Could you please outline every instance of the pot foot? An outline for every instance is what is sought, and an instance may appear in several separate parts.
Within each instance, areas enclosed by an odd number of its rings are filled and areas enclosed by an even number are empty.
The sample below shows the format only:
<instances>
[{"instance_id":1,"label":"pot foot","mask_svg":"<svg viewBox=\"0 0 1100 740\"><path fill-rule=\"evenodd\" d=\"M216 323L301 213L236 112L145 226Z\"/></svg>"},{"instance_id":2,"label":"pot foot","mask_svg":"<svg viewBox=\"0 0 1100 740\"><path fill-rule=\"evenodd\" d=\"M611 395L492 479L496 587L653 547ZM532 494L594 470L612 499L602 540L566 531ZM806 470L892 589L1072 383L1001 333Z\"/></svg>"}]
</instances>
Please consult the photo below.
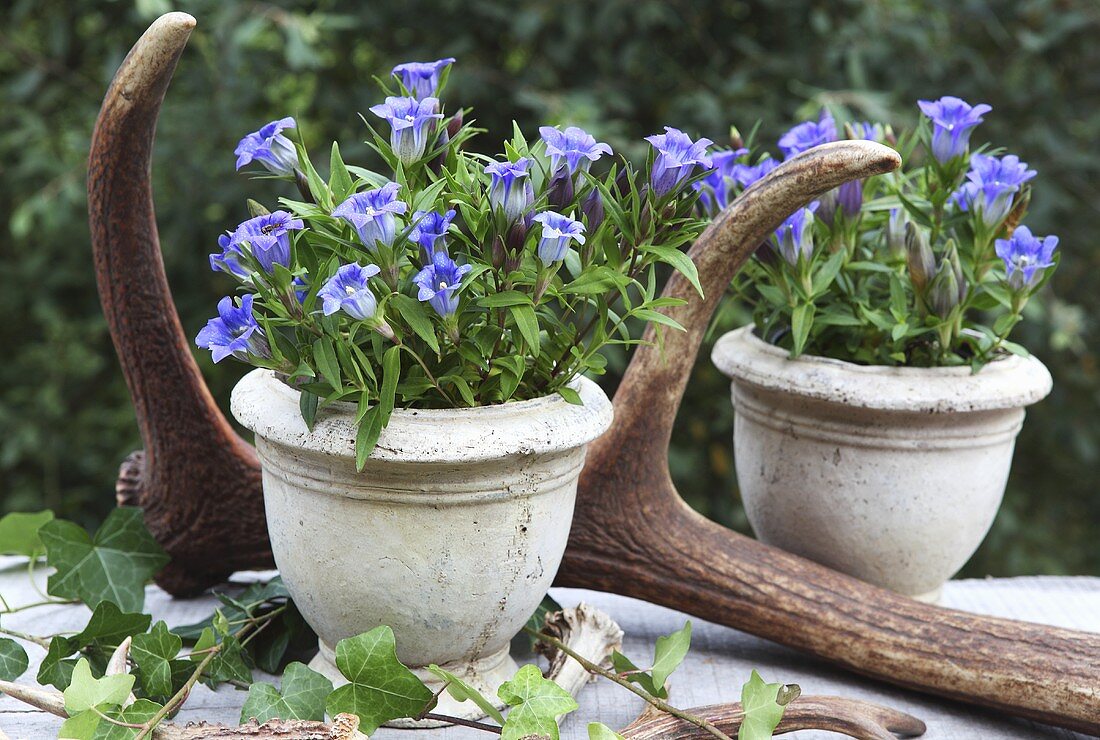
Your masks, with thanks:
<instances>
[{"instance_id":1,"label":"pot foot","mask_svg":"<svg viewBox=\"0 0 1100 740\"><path fill-rule=\"evenodd\" d=\"M496 695L500 685L513 677L519 667L505 648L497 653L471 661L458 661L442 665L443 669L457 676L492 701L497 708L502 708L506 705ZM478 720L487 716L472 701L459 702L444 691L439 695L437 705L431 712L471 720ZM330 679L335 686L347 684L347 680L336 667L333 649L320 641L318 654L310 661L309 667ZM433 720L400 719L385 723L387 727L410 729L444 727L452 723ZM445 683L424 667L409 667L433 693L440 693Z\"/></svg>"},{"instance_id":2,"label":"pot foot","mask_svg":"<svg viewBox=\"0 0 1100 740\"><path fill-rule=\"evenodd\" d=\"M941 600L943 592L943 585L942 585L932 590L921 594L911 595L911 598L918 601L930 604L938 604Z\"/></svg>"}]
</instances>

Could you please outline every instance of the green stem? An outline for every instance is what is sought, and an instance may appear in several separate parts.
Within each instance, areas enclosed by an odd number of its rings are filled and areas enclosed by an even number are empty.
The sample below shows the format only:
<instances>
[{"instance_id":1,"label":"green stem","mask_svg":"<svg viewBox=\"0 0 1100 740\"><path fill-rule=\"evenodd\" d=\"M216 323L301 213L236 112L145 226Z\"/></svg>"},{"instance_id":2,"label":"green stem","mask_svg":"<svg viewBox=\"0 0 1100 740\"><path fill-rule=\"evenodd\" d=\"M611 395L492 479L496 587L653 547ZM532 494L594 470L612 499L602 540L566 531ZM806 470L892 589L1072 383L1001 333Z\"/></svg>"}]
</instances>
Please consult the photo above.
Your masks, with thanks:
<instances>
[{"instance_id":1,"label":"green stem","mask_svg":"<svg viewBox=\"0 0 1100 740\"><path fill-rule=\"evenodd\" d=\"M502 734L503 728L490 724L467 719L429 712L421 715L422 719L434 720L471 728L493 733L498 735Z\"/></svg>"},{"instance_id":2,"label":"green stem","mask_svg":"<svg viewBox=\"0 0 1100 740\"><path fill-rule=\"evenodd\" d=\"M705 719L681 710L650 694L614 673L592 662L572 649L562 641L552 636L529 627L524 627L525 632L554 647L579 663L590 673L598 675L619 685L635 694L657 709L694 725L720 740L733 740L731 738Z\"/></svg>"},{"instance_id":3,"label":"green stem","mask_svg":"<svg viewBox=\"0 0 1100 740\"><path fill-rule=\"evenodd\" d=\"M32 635L2 627L0 627L0 633L18 639L33 643L47 649L49 648L50 641L45 638Z\"/></svg>"}]
</instances>

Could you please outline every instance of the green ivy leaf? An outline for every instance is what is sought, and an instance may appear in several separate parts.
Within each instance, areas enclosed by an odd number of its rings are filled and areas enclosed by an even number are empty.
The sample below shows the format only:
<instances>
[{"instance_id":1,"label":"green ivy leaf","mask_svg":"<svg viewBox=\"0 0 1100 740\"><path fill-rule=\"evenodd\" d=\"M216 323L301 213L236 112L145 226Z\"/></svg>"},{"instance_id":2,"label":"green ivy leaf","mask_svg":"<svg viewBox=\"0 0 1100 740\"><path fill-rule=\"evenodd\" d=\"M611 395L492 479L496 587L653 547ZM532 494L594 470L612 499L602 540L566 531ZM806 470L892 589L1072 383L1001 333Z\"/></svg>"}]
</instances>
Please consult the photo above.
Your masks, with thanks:
<instances>
[{"instance_id":1,"label":"green ivy leaf","mask_svg":"<svg viewBox=\"0 0 1100 740\"><path fill-rule=\"evenodd\" d=\"M0 680L13 681L23 674L29 666L29 660L26 652L20 644L9 638L0 638Z\"/></svg>"},{"instance_id":2,"label":"green ivy leaf","mask_svg":"<svg viewBox=\"0 0 1100 740\"><path fill-rule=\"evenodd\" d=\"M48 510L35 513L25 513L17 512L9 513L0 519L0 554L12 554L36 557L44 553L45 549L38 535L39 529L54 518L53 512Z\"/></svg>"},{"instance_id":3,"label":"green ivy leaf","mask_svg":"<svg viewBox=\"0 0 1100 740\"><path fill-rule=\"evenodd\" d=\"M653 697L666 698L666 692L654 684L652 677L648 672L643 671L621 652L613 651L611 658L612 665L617 674L627 674L621 677L628 681L637 684Z\"/></svg>"},{"instance_id":4,"label":"green ivy leaf","mask_svg":"<svg viewBox=\"0 0 1100 740\"><path fill-rule=\"evenodd\" d=\"M91 646L99 647L108 652L112 651L127 637L139 635L147 630L151 621L151 616L147 614L122 612L117 605L109 601L102 601L95 608L87 624L81 632L67 639L74 650Z\"/></svg>"},{"instance_id":5,"label":"green ivy leaf","mask_svg":"<svg viewBox=\"0 0 1100 740\"><path fill-rule=\"evenodd\" d=\"M447 683L447 692L458 701L472 701L487 715L503 726L505 722L504 717L496 707L485 696L458 677L434 664L427 667L429 671Z\"/></svg>"},{"instance_id":6,"label":"green ivy leaf","mask_svg":"<svg viewBox=\"0 0 1100 740\"><path fill-rule=\"evenodd\" d=\"M686 656L690 646L691 638L692 622L688 621L683 628L666 636L659 637L656 642L653 666L651 672L653 683L659 687L663 687L669 677L682 662Z\"/></svg>"},{"instance_id":7,"label":"green ivy leaf","mask_svg":"<svg viewBox=\"0 0 1100 740\"><path fill-rule=\"evenodd\" d=\"M51 685L62 692L71 682L73 671L77 660L67 658L76 650L69 645L68 639L61 636L55 636L51 641L46 655L39 667L37 678L38 683L42 685Z\"/></svg>"},{"instance_id":8,"label":"green ivy leaf","mask_svg":"<svg viewBox=\"0 0 1100 740\"><path fill-rule=\"evenodd\" d=\"M140 634L133 637L130 653L132 659L140 671L141 685L147 696L168 697L174 693L173 675L178 675L183 671L179 666L188 667L187 661L175 660L182 647L182 639L168 630L164 621L158 621L148 633Z\"/></svg>"},{"instance_id":9,"label":"green ivy leaf","mask_svg":"<svg viewBox=\"0 0 1100 740\"><path fill-rule=\"evenodd\" d=\"M327 698L326 709L330 716L345 712L358 715L361 722L360 731L369 735L384 723L393 719L418 716L433 697L432 692L407 668L397 659L394 634L391 628L383 625L363 634L342 640L336 645L336 664L342 674L349 680L349 684L338 688Z\"/></svg>"},{"instance_id":10,"label":"green ivy leaf","mask_svg":"<svg viewBox=\"0 0 1100 740\"><path fill-rule=\"evenodd\" d=\"M76 664L69 687L64 690L64 699L66 712L72 715L94 708L121 704L127 699L133 688L135 677L130 674L120 674L98 678L93 677L87 659L82 658Z\"/></svg>"},{"instance_id":11,"label":"green ivy leaf","mask_svg":"<svg viewBox=\"0 0 1100 740\"><path fill-rule=\"evenodd\" d=\"M248 696L241 710L240 724L244 724L252 717L261 723L272 719L293 720L324 720L326 708L326 699L333 690L332 682L321 674L312 670L300 662L293 662L288 665L283 675L281 687L282 691L267 683L255 683L250 686Z\"/></svg>"},{"instance_id":12,"label":"green ivy leaf","mask_svg":"<svg viewBox=\"0 0 1100 740\"><path fill-rule=\"evenodd\" d=\"M784 713L784 707L777 702L777 697L783 684L766 684L757 672L753 670L750 679L742 688L741 701L744 717L738 733L738 740L767 740L773 737L773 733Z\"/></svg>"},{"instance_id":13,"label":"green ivy leaf","mask_svg":"<svg viewBox=\"0 0 1100 740\"><path fill-rule=\"evenodd\" d=\"M201 681L212 688L223 682L234 680L250 684L252 683L252 672L244 660L241 642L235 636L223 636L219 641L213 629L205 628L195 645L189 658L194 663L198 663L205 659L207 650L220 643L221 647L207 665Z\"/></svg>"},{"instance_id":14,"label":"green ivy leaf","mask_svg":"<svg viewBox=\"0 0 1100 740\"><path fill-rule=\"evenodd\" d=\"M559 740L557 718L578 708L577 702L565 689L544 677L536 665L529 664L522 667L513 678L500 686L497 695L512 707L503 726L502 740L519 740L529 735L547 735L553 740Z\"/></svg>"},{"instance_id":15,"label":"green ivy leaf","mask_svg":"<svg viewBox=\"0 0 1100 740\"><path fill-rule=\"evenodd\" d=\"M82 528L70 522L58 520L49 521L40 528L39 535L47 551L47 563L57 571L48 578L48 593L61 598L80 599L93 609L104 601L111 601L125 612L139 612L143 609L145 583L169 561L167 556L145 528L140 508L125 507L112 510L93 538Z\"/></svg>"},{"instance_id":16,"label":"green ivy leaf","mask_svg":"<svg viewBox=\"0 0 1100 740\"><path fill-rule=\"evenodd\" d=\"M612 730L602 723L594 722L588 725L588 730L589 740L626 740L622 735Z\"/></svg>"},{"instance_id":17,"label":"green ivy leaf","mask_svg":"<svg viewBox=\"0 0 1100 740\"><path fill-rule=\"evenodd\" d=\"M134 728L120 726L104 720L94 710L87 710L67 720L62 726L59 737L68 740L133 740L141 730ZM152 719L162 707L157 703L144 699L140 699L128 707L108 709L102 713L113 720L132 724L142 724Z\"/></svg>"}]
</instances>

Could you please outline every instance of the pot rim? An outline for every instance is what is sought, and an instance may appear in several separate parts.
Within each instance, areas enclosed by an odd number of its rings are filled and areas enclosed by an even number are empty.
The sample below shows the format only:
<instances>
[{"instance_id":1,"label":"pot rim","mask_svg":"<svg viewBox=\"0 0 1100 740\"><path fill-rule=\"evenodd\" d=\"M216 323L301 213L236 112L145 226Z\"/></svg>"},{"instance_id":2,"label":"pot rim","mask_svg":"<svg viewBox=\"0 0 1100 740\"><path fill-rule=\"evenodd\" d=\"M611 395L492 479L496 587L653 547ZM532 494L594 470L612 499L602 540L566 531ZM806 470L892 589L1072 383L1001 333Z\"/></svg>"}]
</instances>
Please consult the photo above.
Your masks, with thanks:
<instances>
[{"instance_id":1,"label":"pot rim","mask_svg":"<svg viewBox=\"0 0 1100 740\"><path fill-rule=\"evenodd\" d=\"M558 394L533 399L479 407L450 409L395 409L369 460L389 462L452 464L489 460L516 455L553 453L575 448L598 438L611 424L613 413L611 401L594 381L581 377L569 384L582 398L583 405L571 404ZM256 369L244 376L232 390L231 411L241 424L268 442L328 456L355 458L356 405L339 402L319 411L312 431L307 428L299 409L299 393L278 379L272 370Z\"/></svg>"},{"instance_id":2,"label":"pot rim","mask_svg":"<svg viewBox=\"0 0 1100 740\"><path fill-rule=\"evenodd\" d=\"M855 408L921 413L956 413L1020 408L1043 400L1052 390L1052 378L1047 368L1037 358L1012 355L991 362L975 375L968 367L943 367L921 368L857 364L833 358L807 355L791 360L786 350L765 342L754 334L752 324L726 333L716 343L710 356L716 367L736 383L750 385L767 391L787 393Z\"/></svg>"}]
</instances>

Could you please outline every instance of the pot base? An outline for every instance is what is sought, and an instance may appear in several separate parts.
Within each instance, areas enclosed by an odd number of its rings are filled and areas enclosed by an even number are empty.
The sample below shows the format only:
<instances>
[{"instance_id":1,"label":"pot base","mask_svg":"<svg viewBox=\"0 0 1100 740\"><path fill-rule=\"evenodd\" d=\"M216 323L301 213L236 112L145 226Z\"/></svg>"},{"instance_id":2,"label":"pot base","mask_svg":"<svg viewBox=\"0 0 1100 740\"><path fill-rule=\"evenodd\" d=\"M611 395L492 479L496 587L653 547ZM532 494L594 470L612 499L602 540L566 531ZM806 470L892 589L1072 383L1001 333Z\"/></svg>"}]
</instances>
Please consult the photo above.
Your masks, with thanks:
<instances>
[{"instance_id":1,"label":"pot base","mask_svg":"<svg viewBox=\"0 0 1100 740\"><path fill-rule=\"evenodd\" d=\"M504 707L505 703L497 698L497 690L501 684L512 678L518 669L518 665L510 655L507 647L498 653L471 661L459 661L439 666L458 677L492 701L498 709ZM432 713L443 714L463 719L476 720L483 718L487 715L471 701L459 702L443 690L445 683L424 667L409 667L420 678L431 692L440 696ZM333 648L319 641L319 653L309 662L309 667L330 679L335 687L347 684L348 680L342 675L336 665ZM399 719L384 724L388 727L408 729L447 727L450 723L434 720Z\"/></svg>"}]
</instances>

